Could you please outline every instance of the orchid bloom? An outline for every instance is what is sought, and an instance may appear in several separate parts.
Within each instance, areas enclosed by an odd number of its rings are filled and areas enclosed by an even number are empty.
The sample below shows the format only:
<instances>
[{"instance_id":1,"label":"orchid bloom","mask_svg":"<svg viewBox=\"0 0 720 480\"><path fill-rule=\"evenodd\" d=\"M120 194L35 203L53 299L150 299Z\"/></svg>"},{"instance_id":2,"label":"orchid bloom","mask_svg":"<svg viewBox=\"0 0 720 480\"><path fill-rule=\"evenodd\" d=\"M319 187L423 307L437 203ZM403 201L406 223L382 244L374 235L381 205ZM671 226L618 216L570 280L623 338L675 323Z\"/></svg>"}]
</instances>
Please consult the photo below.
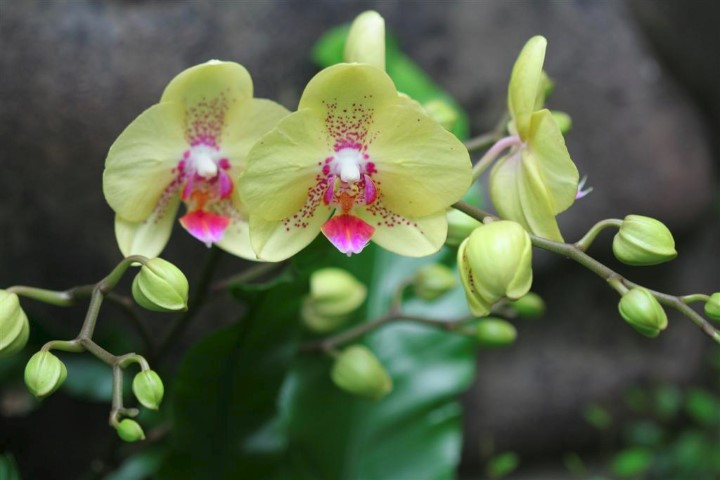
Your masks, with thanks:
<instances>
[{"instance_id":1,"label":"orchid bloom","mask_svg":"<svg viewBox=\"0 0 720 480\"><path fill-rule=\"evenodd\" d=\"M359 253L370 240L391 251L405 256L423 256L436 252L444 242L447 232L446 208L461 198L471 183L471 165L467 150L457 138L427 116L415 102L399 95L392 81L382 69L366 64L338 64L321 71L308 84L300 101L298 111L285 118L253 147L248 156L247 167L239 181L241 195L250 217L250 234L253 247L260 260L278 261L289 257L309 244L320 231L344 254Z\"/></svg>"},{"instance_id":2,"label":"orchid bloom","mask_svg":"<svg viewBox=\"0 0 720 480\"><path fill-rule=\"evenodd\" d=\"M159 102L141 114L122 133L109 150L103 177L104 195L116 214L115 229L120 250L124 255L139 254L154 258L162 251L169 238L179 204L183 202L188 210L180 219L180 223L188 232L208 246L215 244L229 252L248 259L256 258L251 248L245 211L237 187L237 180L245 164L245 158L252 145L288 113L285 108L271 101L253 98L252 78L244 67L236 63L214 60L183 71L168 84Z\"/></svg>"},{"instance_id":3,"label":"orchid bloom","mask_svg":"<svg viewBox=\"0 0 720 480\"><path fill-rule=\"evenodd\" d=\"M518 222L529 232L552 240L563 241L555 216L571 206L579 192L578 187L579 174L566 148L563 136L550 111L542 108L544 100L544 90L547 80L542 70L547 42L542 36L536 36L529 40L520 53L512 72L509 89L508 102L511 115L510 130L515 136L515 144L505 156L497 162L490 175L490 194L493 204L501 217Z\"/></svg>"}]
</instances>

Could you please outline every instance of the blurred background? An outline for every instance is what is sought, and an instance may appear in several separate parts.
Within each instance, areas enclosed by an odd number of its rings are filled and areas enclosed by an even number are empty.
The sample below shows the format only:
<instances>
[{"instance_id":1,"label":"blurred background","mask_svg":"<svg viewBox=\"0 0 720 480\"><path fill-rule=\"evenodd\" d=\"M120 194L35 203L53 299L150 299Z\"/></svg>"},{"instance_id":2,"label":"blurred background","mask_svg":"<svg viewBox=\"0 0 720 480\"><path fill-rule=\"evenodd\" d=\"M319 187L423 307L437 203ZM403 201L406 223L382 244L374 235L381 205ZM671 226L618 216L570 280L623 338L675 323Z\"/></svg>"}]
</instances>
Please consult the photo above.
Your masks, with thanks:
<instances>
[{"instance_id":1,"label":"blurred background","mask_svg":"<svg viewBox=\"0 0 720 480\"><path fill-rule=\"evenodd\" d=\"M633 213L657 217L668 225L676 237L679 258L670 264L639 269L622 268L610 256L610 234L602 236L590 253L646 286L678 295L720 288L720 200L718 184L720 141L720 40L716 23L720 15L719 3L675 0L635 0L626 2L558 1L258 1L237 2L97 1L0 1L0 277L0 286L23 284L59 289L98 281L121 258L114 240L112 212L103 199L101 179L106 150L130 121L158 99L166 83L183 68L215 58L240 62L252 73L257 97L273 98L293 110L308 79L318 70L308 57L314 42L327 30L369 8L379 10L403 50L468 111L473 135L491 130L505 110L507 82L517 53L528 38L540 33L549 39L545 68L556 84L548 106L571 114L574 126L566 137L569 152L595 191L559 218L567 240L577 239L597 220ZM522 463L509 479L575 479L587 466L605 462L614 454L661 438L663 447L698 450L679 443L685 434L708 451L720 454L720 435L714 422L719 377L711 344L688 320L670 312L670 328L655 341L642 338L626 326L616 312L616 294L573 262L538 254L534 289L548 301L546 317L519 325L519 341L511 348L479 354L476 383L465 396L463 479L485 478L488 452L515 451ZM20 378L0 362L0 451L11 451L27 479L89 478L107 459L115 432L106 427L107 403L93 401L93 381L71 387L37 407L26 394ZM24 306L34 321L33 342L73 335L81 323L82 309L49 309L27 302ZM186 235L176 235L164 255L193 277L205 248ZM122 344L123 329L111 312L100 333ZM185 341L224 322L211 311ZM245 263L225 256L222 269L228 273L242 269Z\"/></svg>"}]
</instances>

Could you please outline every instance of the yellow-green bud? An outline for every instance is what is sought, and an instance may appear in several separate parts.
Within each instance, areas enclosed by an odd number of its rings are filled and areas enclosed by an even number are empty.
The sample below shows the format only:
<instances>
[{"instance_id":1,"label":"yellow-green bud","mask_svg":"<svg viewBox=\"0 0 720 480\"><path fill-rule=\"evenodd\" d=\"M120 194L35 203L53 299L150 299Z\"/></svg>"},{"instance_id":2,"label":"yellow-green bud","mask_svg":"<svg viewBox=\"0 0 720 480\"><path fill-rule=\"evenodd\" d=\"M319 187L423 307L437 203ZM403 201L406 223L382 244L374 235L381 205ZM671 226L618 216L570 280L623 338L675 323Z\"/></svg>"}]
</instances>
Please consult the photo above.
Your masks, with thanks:
<instances>
[{"instance_id":1,"label":"yellow-green bud","mask_svg":"<svg viewBox=\"0 0 720 480\"><path fill-rule=\"evenodd\" d=\"M352 24L345 44L344 53L345 62L352 63L356 62L370 64L379 68L385 71L385 25L383 17L377 12L370 10L362 13L356 17Z\"/></svg>"},{"instance_id":2,"label":"yellow-green bud","mask_svg":"<svg viewBox=\"0 0 720 480\"><path fill-rule=\"evenodd\" d=\"M662 307L655 297L647 290L641 287L637 287L632 289L623 295L619 303L619 311L624 320L640 333L648 337L656 337L660 332L666 328L668 323L666 314Z\"/></svg>"},{"instance_id":3,"label":"yellow-green bud","mask_svg":"<svg viewBox=\"0 0 720 480\"><path fill-rule=\"evenodd\" d=\"M145 439L145 435L143 430L137 422L131 419L127 418L121 421L116 427L117 434L123 441L128 442L134 442Z\"/></svg>"},{"instance_id":4,"label":"yellow-green bud","mask_svg":"<svg viewBox=\"0 0 720 480\"><path fill-rule=\"evenodd\" d=\"M460 245L476 228L482 225L482 223L466 214L465 213L455 209L449 209L447 214L448 228L446 243L449 246L455 247Z\"/></svg>"},{"instance_id":5,"label":"yellow-green bud","mask_svg":"<svg viewBox=\"0 0 720 480\"><path fill-rule=\"evenodd\" d=\"M420 268L416 273L413 283L415 294L422 299L430 301L434 300L451 290L458 284L453 270L447 266L442 264L429 264Z\"/></svg>"},{"instance_id":6,"label":"yellow-green bud","mask_svg":"<svg viewBox=\"0 0 720 480\"><path fill-rule=\"evenodd\" d=\"M132 286L132 293L135 300L140 306L153 311L172 311L187 310L187 305L189 285L185 275L171 263L159 258L153 258L146 262L135 277Z\"/></svg>"},{"instance_id":7,"label":"yellow-green bud","mask_svg":"<svg viewBox=\"0 0 720 480\"><path fill-rule=\"evenodd\" d=\"M132 388L133 392L140 403L145 407L152 410L157 410L163 398L164 392L164 387L161 379L155 371L151 370L145 370L138 373L133 379Z\"/></svg>"},{"instance_id":8,"label":"yellow-green bud","mask_svg":"<svg viewBox=\"0 0 720 480\"><path fill-rule=\"evenodd\" d=\"M459 117L457 110L445 100L441 99L435 99L427 102L422 105L428 116L429 116L447 130L450 130L458 123Z\"/></svg>"},{"instance_id":9,"label":"yellow-green bud","mask_svg":"<svg viewBox=\"0 0 720 480\"><path fill-rule=\"evenodd\" d=\"M613 242L613 252L617 259L628 265L641 266L654 265L669 261L676 257L675 243L672 234L664 224L652 218L638 215L628 215L623 221L618 232L615 236Z\"/></svg>"},{"instance_id":10,"label":"yellow-green bud","mask_svg":"<svg viewBox=\"0 0 720 480\"><path fill-rule=\"evenodd\" d=\"M29 334L29 324L27 316L21 308L17 294L9 292L5 290L0 290L0 358L12 355L22 349L26 345Z\"/></svg>"},{"instance_id":11,"label":"yellow-green bud","mask_svg":"<svg viewBox=\"0 0 720 480\"><path fill-rule=\"evenodd\" d=\"M510 307L520 316L530 318L539 317L543 315L545 311L545 303L541 296L533 292L528 292L527 294L510 303Z\"/></svg>"},{"instance_id":12,"label":"yellow-green bud","mask_svg":"<svg viewBox=\"0 0 720 480\"><path fill-rule=\"evenodd\" d=\"M57 390L62 385L66 378L67 372L65 365L61 360L49 351L39 351L31 357L26 366L24 374L24 378L26 385L32 394L38 398L43 398L48 396Z\"/></svg>"},{"instance_id":13,"label":"yellow-green bud","mask_svg":"<svg viewBox=\"0 0 720 480\"><path fill-rule=\"evenodd\" d=\"M353 345L342 351L334 363L331 374L332 380L339 388L353 394L371 399L378 400L387 395L392 389L392 381L388 374L375 355L367 347L360 345Z\"/></svg>"},{"instance_id":14,"label":"yellow-green bud","mask_svg":"<svg viewBox=\"0 0 720 480\"><path fill-rule=\"evenodd\" d=\"M551 113L553 118L561 133L565 134L571 130L572 126L572 118L567 113L559 111L554 111L554 109Z\"/></svg>"},{"instance_id":15,"label":"yellow-green bud","mask_svg":"<svg viewBox=\"0 0 720 480\"><path fill-rule=\"evenodd\" d=\"M310 294L304 301L301 313L302 319L307 327L318 332L325 332L333 330L341 326L349 319L351 314L360 307L367 297L367 288L348 272L342 269L329 267L317 270L310 276Z\"/></svg>"},{"instance_id":16,"label":"yellow-green bud","mask_svg":"<svg viewBox=\"0 0 720 480\"><path fill-rule=\"evenodd\" d=\"M517 336L516 328L510 323L502 319L490 317L481 319L477 324L476 329L476 339L480 345L488 347L503 347L512 344L515 340Z\"/></svg>"},{"instance_id":17,"label":"yellow-green bud","mask_svg":"<svg viewBox=\"0 0 720 480\"><path fill-rule=\"evenodd\" d=\"M521 225L511 221L496 221L476 229L461 245L458 251L458 262L461 278L471 311L475 316L482 316L489 313L491 306L503 297L518 299L529 291L532 281L532 251L530 237Z\"/></svg>"},{"instance_id":18,"label":"yellow-green bud","mask_svg":"<svg viewBox=\"0 0 720 480\"><path fill-rule=\"evenodd\" d=\"M716 292L711 295L709 300L705 303L704 310L708 318L715 320L720 321L720 292Z\"/></svg>"}]
</instances>

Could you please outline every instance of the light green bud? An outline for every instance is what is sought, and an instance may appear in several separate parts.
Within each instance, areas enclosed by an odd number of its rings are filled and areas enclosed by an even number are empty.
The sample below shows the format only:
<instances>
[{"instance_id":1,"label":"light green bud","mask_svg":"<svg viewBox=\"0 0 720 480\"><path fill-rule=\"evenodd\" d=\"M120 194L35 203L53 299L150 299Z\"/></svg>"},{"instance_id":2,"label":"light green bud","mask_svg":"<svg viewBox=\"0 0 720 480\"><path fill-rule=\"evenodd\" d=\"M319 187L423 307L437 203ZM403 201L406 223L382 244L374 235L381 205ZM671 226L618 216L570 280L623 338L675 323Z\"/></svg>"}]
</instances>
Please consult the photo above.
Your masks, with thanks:
<instances>
[{"instance_id":1,"label":"light green bud","mask_svg":"<svg viewBox=\"0 0 720 480\"><path fill-rule=\"evenodd\" d=\"M445 265L441 264L429 264L420 268L416 273L413 283L415 294L419 297L425 300L431 301L438 298L454 288L457 284L456 277L452 269Z\"/></svg>"},{"instance_id":2,"label":"light green bud","mask_svg":"<svg viewBox=\"0 0 720 480\"><path fill-rule=\"evenodd\" d=\"M157 410L163 398L164 392L164 387L161 379L155 371L151 370L145 370L138 373L133 379L132 388L134 394L140 403L145 407L152 410Z\"/></svg>"},{"instance_id":3,"label":"light green bud","mask_svg":"<svg viewBox=\"0 0 720 480\"><path fill-rule=\"evenodd\" d=\"M143 430L139 424L135 421L131 419L127 418L121 421L116 427L117 434L123 441L128 442L134 442L146 439L145 438L145 435Z\"/></svg>"},{"instance_id":4,"label":"light green bud","mask_svg":"<svg viewBox=\"0 0 720 480\"><path fill-rule=\"evenodd\" d=\"M654 296L647 290L641 287L637 287L632 289L623 295L619 303L619 311L624 320L630 324L633 328L643 335L649 337L656 337L660 332L666 328L668 323L666 314L662 307Z\"/></svg>"},{"instance_id":5,"label":"light green bud","mask_svg":"<svg viewBox=\"0 0 720 480\"><path fill-rule=\"evenodd\" d=\"M714 320L720 321L720 292L716 292L711 295L709 300L705 303L704 310L707 317Z\"/></svg>"},{"instance_id":6,"label":"light green bud","mask_svg":"<svg viewBox=\"0 0 720 480\"><path fill-rule=\"evenodd\" d=\"M474 230L482 225L482 223L466 214L465 213L455 209L449 209L447 214L448 228L446 243L448 246L455 247L460 245Z\"/></svg>"},{"instance_id":7,"label":"light green bud","mask_svg":"<svg viewBox=\"0 0 720 480\"><path fill-rule=\"evenodd\" d=\"M301 316L306 326L311 329L318 332L325 332L333 330L343 325L349 319L351 314L360 307L367 297L367 288L348 272L342 269L329 267L317 270L310 276L310 295L305 298L301 312Z\"/></svg>"},{"instance_id":8,"label":"light green bud","mask_svg":"<svg viewBox=\"0 0 720 480\"><path fill-rule=\"evenodd\" d=\"M491 317L480 319L476 326L476 339L480 345L488 347L503 347L512 344L515 340L517 336L516 328L510 323L502 319Z\"/></svg>"},{"instance_id":9,"label":"light green bud","mask_svg":"<svg viewBox=\"0 0 720 480\"><path fill-rule=\"evenodd\" d=\"M352 394L376 400L383 398L392 390L392 381L388 374L375 355L367 347L360 345L353 345L342 351L334 363L331 374L332 381L340 388Z\"/></svg>"},{"instance_id":10,"label":"light green bud","mask_svg":"<svg viewBox=\"0 0 720 480\"><path fill-rule=\"evenodd\" d=\"M9 292L5 290L0 290L0 358L9 356L21 350L26 345L29 335L29 324L28 319L25 313L21 308L17 294Z\"/></svg>"},{"instance_id":11,"label":"light green bud","mask_svg":"<svg viewBox=\"0 0 720 480\"><path fill-rule=\"evenodd\" d=\"M552 116L560 131L563 135L570 131L572 127L572 118L567 113L559 111L555 111L551 111Z\"/></svg>"},{"instance_id":12,"label":"light green bud","mask_svg":"<svg viewBox=\"0 0 720 480\"><path fill-rule=\"evenodd\" d=\"M434 99L422 104L423 108L428 116L429 116L447 130L452 130L456 125L459 119L459 115L456 109L444 99Z\"/></svg>"},{"instance_id":13,"label":"light green bud","mask_svg":"<svg viewBox=\"0 0 720 480\"><path fill-rule=\"evenodd\" d=\"M533 318L542 316L545 311L545 303L541 296L533 292L528 292L527 294L510 303L510 307L521 317Z\"/></svg>"},{"instance_id":14,"label":"light green bud","mask_svg":"<svg viewBox=\"0 0 720 480\"><path fill-rule=\"evenodd\" d=\"M370 10L362 13L356 17L352 24L345 44L344 53L345 62L350 63L364 63L373 65L385 71L385 23L383 18L378 12Z\"/></svg>"},{"instance_id":15,"label":"light green bud","mask_svg":"<svg viewBox=\"0 0 720 480\"><path fill-rule=\"evenodd\" d=\"M461 277L472 313L477 316L482 316L488 313L492 305L502 298L518 299L528 292L532 283L532 250L529 235L519 224L511 221L496 221L478 228L462 243L458 252L458 263Z\"/></svg>"},{"instance_id":16,"label":"light green bud","mask_svg":"<svg viewBox=\"0 0 720 480\"><path fill-rule=\"evenodd\" d=\"M31 357L26 366L24 374L24 378L26 385L32 394L38 398L45 398L57 390L63 383L67 376L67 371L63 362L57 357L49 351L39 351Z\"/></svg>"},{"instance_id":17,"label":"light green bud","mask_svg":"<svg viewBox=\"0 0 720 480\"><path fill-rule=\"evenodd\" d=\"M618 232L615 236L613 242L613 252L617 259L628 265L640 266L655 265L672 260L677 256L674 239L668 228L662 223L652 218L638 215L627 215L623 221Z\"/></svg>"},{"instance_id":18,"label":"light green bud","mask_svg":"<svg viewBox=\"0 0 720 480\"><path fill-rule=\"evenodd\" d=\"M139 305L149 310L162 312L187 310L187 305L189 285L185 275L174 265L160 258L153 258L146 262L135 277L132 286L132 293L135 300Z\"/></svg>"}]
</instances>

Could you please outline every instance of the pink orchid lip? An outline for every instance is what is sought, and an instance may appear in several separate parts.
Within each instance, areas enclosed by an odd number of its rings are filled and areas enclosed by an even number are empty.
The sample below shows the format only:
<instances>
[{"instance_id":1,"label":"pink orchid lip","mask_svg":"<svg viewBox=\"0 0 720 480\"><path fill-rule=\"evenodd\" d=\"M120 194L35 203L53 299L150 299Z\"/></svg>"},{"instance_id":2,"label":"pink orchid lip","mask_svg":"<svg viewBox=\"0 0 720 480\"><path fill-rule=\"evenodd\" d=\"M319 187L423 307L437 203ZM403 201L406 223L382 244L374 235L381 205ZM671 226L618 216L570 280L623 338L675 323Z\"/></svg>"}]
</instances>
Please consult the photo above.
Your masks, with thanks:
<instances>
[{"instance_id":1,"label":"pink orchid lip","mask_svg":"<svg viewBox=\"0 0 720 480\"><path fill-rule=\"evenodd\" d=\"M359 218L348 214L342 214L333 217L324 224L321 229L323 233L339 251L350 256L350 255L360 253L367 244L374 233L375 228Z\"/></svg>"},{"instance_id":2,"label":"pink orchid lip","mask_svg":"<svg viewBox=\"0 0 720 480\"><path fill-rule=\"evenodd\" d=\"M230 222L230 218L202 210L196 210L188 213L179 219L182 226L193 236L204 243L209 247L214 243L220 242Z\"/></svg>"}]
</instances>

